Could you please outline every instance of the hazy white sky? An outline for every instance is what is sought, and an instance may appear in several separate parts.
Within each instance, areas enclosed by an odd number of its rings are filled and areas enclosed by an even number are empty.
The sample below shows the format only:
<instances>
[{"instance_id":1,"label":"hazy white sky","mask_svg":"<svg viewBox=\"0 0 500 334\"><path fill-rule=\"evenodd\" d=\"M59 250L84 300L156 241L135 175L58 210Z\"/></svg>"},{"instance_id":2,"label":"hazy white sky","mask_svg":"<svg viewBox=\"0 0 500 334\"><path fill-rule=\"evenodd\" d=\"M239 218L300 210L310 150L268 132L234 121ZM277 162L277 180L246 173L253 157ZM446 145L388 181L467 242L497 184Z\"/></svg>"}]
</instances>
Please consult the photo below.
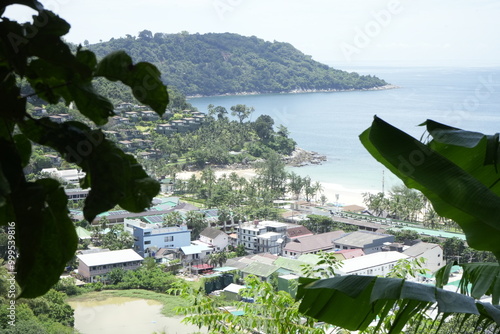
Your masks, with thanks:
<instances>
[{"instance_id":1,"label":"hazy white sky","mask_svg":"<svg viewBox=\"0 0 500 334\"><path fill-rule=\"evenodd\" d=\"M277 0L138 0L134 1L114 0L41 0L44 5L58 14L72 25L71 31L66 37L70 42L81 43L85 40L94 43L124 36L128 34L137 36L139 31L146 29L153 32L174 33L185 31L192 33L229 32L250 36L254 35L269 41L288 42L315 59L333 65L434 65L483 66L500 65L500 44L497 37L500 32L500 1L496 0ZM24 21L29 19L29 14L13 7L4 14L10 18Z\"/></svg>"}]
</instances>

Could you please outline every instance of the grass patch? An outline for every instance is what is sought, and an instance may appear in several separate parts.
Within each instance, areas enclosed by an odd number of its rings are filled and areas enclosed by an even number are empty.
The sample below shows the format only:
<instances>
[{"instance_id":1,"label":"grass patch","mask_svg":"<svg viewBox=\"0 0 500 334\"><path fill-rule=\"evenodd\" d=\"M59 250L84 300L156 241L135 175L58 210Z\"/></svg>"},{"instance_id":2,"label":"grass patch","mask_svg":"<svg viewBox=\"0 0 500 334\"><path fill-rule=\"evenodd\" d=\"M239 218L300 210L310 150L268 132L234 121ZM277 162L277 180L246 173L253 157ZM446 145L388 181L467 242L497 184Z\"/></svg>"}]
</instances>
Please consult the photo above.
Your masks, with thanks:
<instances>
[{"instance_id":1,"label":"grass patch","mask_svg":"<svg viewBox=\"0 0 500 334\"><path fill-rule=\"evenodd\" d=\"M188 301L178 296L174 296L140 289L131 289L129 290L105 290L97 292L90 292L77 296L68 298L67 301L102 300L111 297L124 297L154 300L161 302L163 306L161 313L168 318L176 315L174 308L181 306L185 307L189 305Z\"/></svg>"}]
</instances>

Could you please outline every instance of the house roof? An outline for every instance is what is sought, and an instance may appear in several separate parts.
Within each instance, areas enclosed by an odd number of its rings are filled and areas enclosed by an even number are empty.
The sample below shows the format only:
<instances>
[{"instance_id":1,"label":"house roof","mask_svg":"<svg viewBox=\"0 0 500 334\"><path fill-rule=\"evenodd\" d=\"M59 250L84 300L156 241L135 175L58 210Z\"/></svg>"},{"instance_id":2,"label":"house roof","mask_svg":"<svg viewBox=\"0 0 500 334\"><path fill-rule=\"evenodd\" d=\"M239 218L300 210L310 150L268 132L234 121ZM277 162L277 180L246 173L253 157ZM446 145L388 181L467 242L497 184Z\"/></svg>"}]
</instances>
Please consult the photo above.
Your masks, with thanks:
<instances>
[{"instance_id":1,"label":"house roof","mask_svg":"<svg viewBox=\"0 0 500 334\"><path fill-rule=\"evenodd\" d=\"M181 251L186 255L198 254L204 251L209 251L212 249L208 247L203 245L189 245L191 246L186 246L180 247Z\"/></svg>"},{"instance_id":2,"label":"house roof","mask_svg":"<svg viewBox=\"0 0 500 334\"><path fill-rule=\"evenodd\" d=\"M345 259L349 259L361 256L364 256L365 254L363 250L359 248L355 249L340 250L335 252L337 254L342 254Z\"/></svg>"},{"instance_id":3,"label":"house roof","mask_svg":"<svg viewBox=\"0 0 500 334\"><path fill-rule=\"evenodd\" d=\"M314 235L299 237L286 244L284 250L291 252L298 253L307 253L316 251L329 249L333 248L333 240L345 234L345 232L341 230Z\"/></svg>"},{"instance_id":4,"label":"house roof","mask_svg":"<svg viewBox=\"0 0 500 334\"><path fill-rule=\"evenodd\" d=\"M305 226L299 225L295 227L289 227L286 232L287 232L288 237L293 238L310 235L314 235L313 234L309 229L308 230Z\"/></svg>"},{"instance_id":5,"label":"house roof","mask_svg":"<svg viewBox=\"0 0 500 334\"><path fill-rule=\"evenodd\" d=\"M279 269L279 267L273 265L265 264L266 263L253 262L243 269L241 271L247 274L250 274L261 277L268 277Z\"/></svg>"},{"instance_id":6,"label":"house roof","mask_svg":"<svg viewBox=\"0 0 500 334\"><path fill-rule=\"evenodd\" d=\"M370 244L379 239L390 237L391 235L365 231L356 231L344 235L335 239L334 242L335 244L348 245L352 247L362 248L366 246L364 245Z\"/></svg>"},{"instance_id":7,"label":"house roof","mask_svg":"<svg viewBox=\"0 0 500 334\"><path fill-rule=\"evenodd\" d=\"M109 251L94 253L78 255L77 256L80 261L84 263L88 266L95 266L112 264L136 261L141 261L144 259L132 249L125 249L123 250Z\"/></svg>"},{"instance_id":8,"label":"house roof","mask_svg":"<svg viewBox=\"0 0 500 334\"><path fill-rule=\"evenodd\" d=\"M91 237L91 233L87 230L82 227L79 226L75 228L77 235L79 239L90 239Z\"/></svg>"},{"instance_id":9,"label":"house roof","mask_svg":"<svg viewBox=\"0 0 500 334\"><path fill-rule=\"evenodd\" d=\"M226 233L219 229L214 228L210 227L206 227L200 234L200 236L204 236L211 239L215 239L216 238L220 235L226 235Z\"/></svg>"},{"instance_id":10,"label":"house roof","mask_svg":"<svg viewBox=\"0 0 500 334\"><path fill-rule=\"evenodd\" d=\"M395 251L389 251L385 252L380 252L374 253L367 255L346 260L343 261L338 271L347 274L361 270L370 268L398 261L399 260L408 258L408 255L403 254Z\"/></svg>"},{"instance_id":11,"label":"house roof","mask_svg":"<svg viewBox=\"0 0 500 334\"><path fill-rule=\"evenodd\" d=\"M237 294L238 294L240 290L246 288L245 286L232 283L223 289L223 291L231 292Z\"/></svg>"},{"instance_id":12,"label":"house roof","mask_svg":"<svg viewBox=\"0 0 500 334\"><path fill-rule=\"evenodd\" d=\"M308 263L297 260L283 257L279 257L273 264L276 266L289 270L298 274L302 273L303 266L307 264Z\"/></svg>"},{"instance_id":13,"label":"house roof","mask_svg":"<svg viewBox=\"0 0 500 334\"><path fill-rule=\"evenodd\" d=\"M357 205L349 205L342 207L342 211L355 212L359 212L364 210L367 208Z\"/></svg>"},{"instance_id":14,"label":"house roof","mask_svg":"<svg viewBox=\"0 0 500 334\"><path fill-rule=\"evenodd\" d=\"M436 247L440 247L438 244L422 242L420 242L416 244L403 251L403 254L405 254L412 257L420 256L421 255L425 252Z\"/></svg>"}]
</instances>

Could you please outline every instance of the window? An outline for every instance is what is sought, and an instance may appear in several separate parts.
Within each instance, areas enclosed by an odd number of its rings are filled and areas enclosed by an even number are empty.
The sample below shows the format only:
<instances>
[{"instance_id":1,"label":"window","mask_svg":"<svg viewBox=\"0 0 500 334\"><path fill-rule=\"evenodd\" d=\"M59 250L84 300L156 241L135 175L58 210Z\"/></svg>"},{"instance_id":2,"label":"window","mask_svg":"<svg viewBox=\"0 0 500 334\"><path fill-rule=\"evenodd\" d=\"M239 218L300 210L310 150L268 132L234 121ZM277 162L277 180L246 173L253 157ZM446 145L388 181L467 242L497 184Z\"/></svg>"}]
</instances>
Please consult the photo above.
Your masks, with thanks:
<instances>
[{"instance_id":1,"label":"window","mask_svg":"<svg viewBox=\"0 0 500 334\"><path fill-rule=\"evenodd\" d=\"M145 232L144 235L151 235L151 232Z\"/></svg>"},{"instance_id":2,"label":"window","mask_svg":"<svg viewBox=\"0 0 500 334\"><path fill-rule=\"evenodd\" d=\"M164 242L171 242L175 239L174 238L173 236L167 236L165 237L164 238Z\"/></svg>"},{"instance_id":3,"label":"window","mask_svg":"<svg viewBox=\"0 0 500 334\"><path fill-rule=\"evenodd\" d=\"M151 244L151 241L149 240L144 242L146 244Z\"/></svg>"}]
</instances>

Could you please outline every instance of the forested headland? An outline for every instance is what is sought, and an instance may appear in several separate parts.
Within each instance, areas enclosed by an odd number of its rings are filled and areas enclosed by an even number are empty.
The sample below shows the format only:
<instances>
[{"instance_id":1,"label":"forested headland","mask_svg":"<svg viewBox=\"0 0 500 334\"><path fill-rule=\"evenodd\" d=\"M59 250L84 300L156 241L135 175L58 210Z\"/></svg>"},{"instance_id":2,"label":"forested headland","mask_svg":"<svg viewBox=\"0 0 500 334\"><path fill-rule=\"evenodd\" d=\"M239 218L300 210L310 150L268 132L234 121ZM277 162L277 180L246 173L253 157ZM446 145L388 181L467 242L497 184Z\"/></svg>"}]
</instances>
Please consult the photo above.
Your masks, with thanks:
<instances>
[{"instance_id":1,"label":"forested headland","mask_svg":"<svg viewBox=\"0 0 500 334\"><path fill-rule=\"evenodd\" d=\"M297 49L289 43L265 41L254 36L250 37L229 33L190 34L186 32L175 34L154 33L145 29L136 36L128 35L124 38L113 38L109 41L90 45L86 41L85 46L101 57L118 50L124 50L136 61L146 61L155 64L162 74L162 80L170 87L174 86L187 96L203 95L201 96L252 93L284 93L302 91L358 90L379 88L388 85L385 81L370 75L361 75L335 69L314 60Z\"/></svg>"}]
</instances>

